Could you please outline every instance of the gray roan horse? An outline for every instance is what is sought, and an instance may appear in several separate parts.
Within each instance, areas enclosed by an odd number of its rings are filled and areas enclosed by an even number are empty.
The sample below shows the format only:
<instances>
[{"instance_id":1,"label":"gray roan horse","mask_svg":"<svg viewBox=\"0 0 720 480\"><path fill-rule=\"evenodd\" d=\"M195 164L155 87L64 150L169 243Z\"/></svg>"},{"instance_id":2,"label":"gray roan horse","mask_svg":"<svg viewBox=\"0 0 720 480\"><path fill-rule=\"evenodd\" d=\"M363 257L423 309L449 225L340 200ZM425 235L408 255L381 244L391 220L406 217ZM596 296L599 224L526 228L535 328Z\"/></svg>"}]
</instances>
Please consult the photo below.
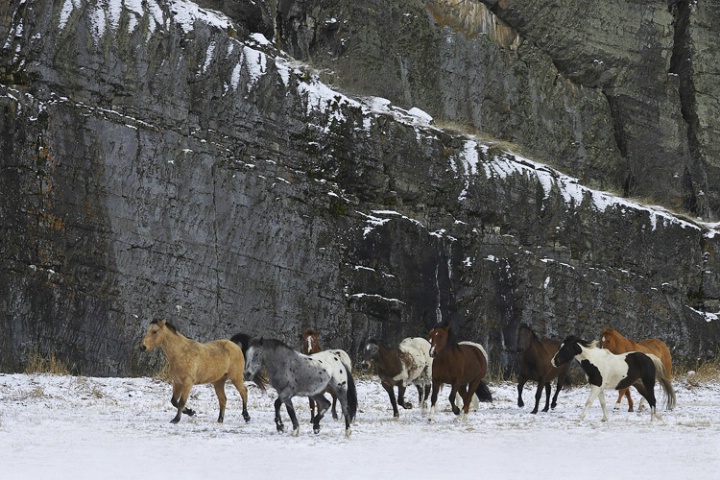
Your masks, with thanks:
<instances>
[{"instance_id":1,"label":"gray roan horse","mask_svg":"<svg viewBox=\"0 0 720 480\"><path fill-rule=\"evenodd\" d=\"M324 397L323 392L328 388L334 391L340 402L346 425L345 435L350 437L350 425L354 419L357 409L357 396L355 384L350 370L337 355L330 360L300 353L277 339L252 339L247 350L244 376L248 379L252 379L265 367L268 373L270 383L277 392L279 397L274 401L276 427L278 432L285 431L280 414L280 407L284 403L293 425L293 435L299 435L299 425L291 398L298 395L311 397L317 404L319 410L312 420L314 433L320 433L320 421L332 403Z\"/></svg>"}]
</instances>

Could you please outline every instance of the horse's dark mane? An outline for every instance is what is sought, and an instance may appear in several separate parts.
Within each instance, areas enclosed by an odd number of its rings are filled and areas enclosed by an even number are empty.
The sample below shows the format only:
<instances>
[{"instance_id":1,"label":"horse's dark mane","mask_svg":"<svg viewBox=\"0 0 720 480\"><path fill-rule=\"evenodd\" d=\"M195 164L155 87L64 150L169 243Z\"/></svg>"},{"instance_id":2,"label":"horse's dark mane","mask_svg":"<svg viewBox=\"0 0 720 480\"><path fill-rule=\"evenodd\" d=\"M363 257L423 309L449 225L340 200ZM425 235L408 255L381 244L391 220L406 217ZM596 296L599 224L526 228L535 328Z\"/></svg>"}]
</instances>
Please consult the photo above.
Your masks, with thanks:
<instances>
[{"instance_id":1,"label":"horse's dark mane","mask_svg":"<svg viewBox=\"0 0 720 480\"><path fill-rule=\"evenodd\" d=\"M278 339L266 338L260 338L256 339L252 339L249 345L252 346L257 346L259 345L265 348L273 348L271 349L283 348L288 350L295 351L294 349L282 341Z\"/></svg>"},{"instance_id":2,"label":"horse's dark mane","mask_svg":"<svg viewBox=\"0 0 720 480\"><path fill-rule=\"evenodd\" d=\"M518 331L519 331L523 329L527 330L531 335L533 338L539 341L540 339L534 331L529 325L522 323L524 324L521 324Z\"/></svg>"},{"instance_id":3,"label":"horse's dark mane","mask_svg":"<svg viewBox=\"0 0 720 480\"><path fill-rule=\"evenodd\" d=\"M568 337L562 342L565 343L574 342L579 344L586 348L596 348L596 343L598 343L594 340L591 342L582 339L573 335L572 335Z\"/></svg>"},{"instance_id":4,"label":"horse's dark mane","mask_svg":"<svg viewBox=\"0 0 720 480\"><path fill-rule=\"evenodd\" d=\"M437 324L434 328L448 328L447 346L458 346L459 344L458 336L455 331L456 330L448 321L444 321Z\"/></svg>"},{"instance_id":5,"label":"horse's dark mane","mask_svg":"<svg viewBox=\"0 0 720 480\"><path fill-rule=\"evenodd\" d=\"M240 346L244 354L245 354L250 343L252 339L252 336L242 333L237 333L230 338L230 340Z\"/></svg>"}]
</instances>

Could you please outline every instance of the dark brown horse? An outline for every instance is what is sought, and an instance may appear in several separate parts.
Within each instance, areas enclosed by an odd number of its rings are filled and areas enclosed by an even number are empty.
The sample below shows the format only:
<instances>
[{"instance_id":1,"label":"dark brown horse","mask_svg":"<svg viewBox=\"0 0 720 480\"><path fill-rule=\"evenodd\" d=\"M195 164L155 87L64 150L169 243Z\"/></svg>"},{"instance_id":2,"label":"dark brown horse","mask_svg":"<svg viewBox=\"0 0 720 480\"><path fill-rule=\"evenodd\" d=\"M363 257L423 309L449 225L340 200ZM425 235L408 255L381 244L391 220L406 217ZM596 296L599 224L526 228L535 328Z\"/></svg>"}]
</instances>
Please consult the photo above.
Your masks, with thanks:
<instances>
[{"instance_id":1,"label":"dark brown horse","mask_svg":"<svg viewBox=\"0 0 720 480\"><path fill-rule=\"evenodd\" d=\"M488 366L488 357L486 351L480 344L469 342L458 342L454 333L449 325L443 324L431 330L429 334L429 339L431 344L430 355L433 359L432 372L432 387L430 417L429 421L433 421L438 392L443 384L449 384L451 388L449 399L453 413L459 416L460 410L455 403L456 393L460 393L463 403L463 419L467 416L470 406L473 393L475 393L480 401L492 401L492 396L487 385L483 380L487 372Z\"/></svg>"},{"instance_id":2,"label":"dark brown horse","mask_svg":"<svg viewBox=\"0 0 720 480\"><path fill-rule=\"evenodd\" d=\"M662 340L655 338L648 339L637 342L628 339L612 328L607 327L602 330L600 347L608 350L613 353L618 354L633 351L638 351L646 353L651 353L659 357L663 365L667 378L672 379L672 364L671 355L668 347ZM619 410L623 395L627 398L629 406L628 412L633 412L634 408L629 388L620 389L614 410Z\"/></svg>"},{"instance_id":3,"label":"dark brown horse","mask_svg":"<svg viewBox=\"0 0 720 480\"><path fill-rule=\"evenodd\" d=\"M367 367L374 366L382 386L388 394L392 406L394 419L399 417L398 405L405 409L409 409L413 406L404 397L407 386L415 385L417 389L419 402L423 411L426 407L426 401L429 395L431 381L432 359L429 354L430 344L426 339L419 337L408 337L396 346L386 346L374 339L370 339L366 342L363 354L363 365ZM394 392L394 386L398 389L397 401Z\"/></svg>"},{"instance_id":4,"label":"dark brown horse","mask_svg":"<svg viewBox=\"0 0 720 480\"><path fill-rule=\"evenodd\" d=\"M313 329L305 329L301 335L302 345L301 352L308 355L319 353L323 351L319 341L319 333ZM352 371L352 363L348 354L342 350L336 349L330 351L334 354L337 355L350 371ZM330 389L326 391L332 396L332 405L331 412L334 420L338 420L338 415L336 410L337 396L335 392ZM311 415L311 422L315 416L316 401L309 397L309 404Z\"/></svg>"},{"instance_id":5,"label":"dark brown horse","mask_svg":"<svg viewBox=\"0 0 720 480\"><path fill-rule=\"evenodd\" d=\"M556 339L540 339L529 326L524 324L519 327L518 338L518 350L523 352L520 365L520 372L518 378L518 406L523 407L522 393L525 383L529 380L537 382L537 390L535 396L535 405L531 413L536 415L544 387L546 394L546 403L543 412L547 412L550 407L554 409L557 404L557 398L567 377L570 363L566 363L557 368L551 365L551 359L560 347L562 342ZM557 379L556 390L550 404L551 384L553 379Z\"/></svg>"}]
</instances>

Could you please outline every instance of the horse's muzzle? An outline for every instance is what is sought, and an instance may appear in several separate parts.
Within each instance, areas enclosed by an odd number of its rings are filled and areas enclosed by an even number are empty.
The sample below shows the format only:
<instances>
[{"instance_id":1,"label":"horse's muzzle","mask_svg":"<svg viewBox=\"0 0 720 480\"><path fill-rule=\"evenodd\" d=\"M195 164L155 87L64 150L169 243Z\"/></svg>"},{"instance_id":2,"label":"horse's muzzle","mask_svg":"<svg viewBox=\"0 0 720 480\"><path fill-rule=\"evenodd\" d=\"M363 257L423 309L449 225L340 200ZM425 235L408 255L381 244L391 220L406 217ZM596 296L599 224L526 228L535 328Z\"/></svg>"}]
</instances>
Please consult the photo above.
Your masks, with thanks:
<instances>
[{"instance_id":1,"label":"horse's muzzle","mask_svg":"<svg viewBox=\"0 0 720 480\"><path fill-rule=\"evenodd\" d=\"M435 348L433 347L431 347L429 351L429 356L432 358L434 358L436 354Z\"/></svg>"},{"instance_id":2,"label":"horse's muzzle","mask_svg":"<svg viewBox=\"0 0 720 480\"><path fill-rule=\"evenodd\" d=\"M147 350L147 348L144 344L140 344L139 349L143 352Z\"/></svg>"}]
</instances>

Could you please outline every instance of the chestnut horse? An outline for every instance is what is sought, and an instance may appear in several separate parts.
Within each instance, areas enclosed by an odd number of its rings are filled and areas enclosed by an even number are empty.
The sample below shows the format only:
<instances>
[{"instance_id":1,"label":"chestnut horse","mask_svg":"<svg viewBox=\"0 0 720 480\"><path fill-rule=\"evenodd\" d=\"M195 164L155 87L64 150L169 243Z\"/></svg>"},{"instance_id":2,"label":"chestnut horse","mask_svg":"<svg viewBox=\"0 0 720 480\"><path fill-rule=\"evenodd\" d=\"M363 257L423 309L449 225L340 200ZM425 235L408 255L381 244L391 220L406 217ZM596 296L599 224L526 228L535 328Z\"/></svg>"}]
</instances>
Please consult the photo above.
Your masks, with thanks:
<instances>
[{"instance_id":1,"label":"chestnut horse","mask_svg":"<svg viewBox=\"0 0 720 480\"><path fill-rule=\"evenodd\" d=\"M178 423L183 413L192 417L196 412L185 407L192 388L195 384L213 383L219 403L219 413L218 422L223 422L227 399L225 392L225 383L229 379L240 394L243 403L242 414L246 422L251 419L247 411L247 389L244 383L243 373L245 361L241 348L230 340L224 339L203 343L190 339L179 333L175 327L165 320L153 320L139 348L143 351L150 351L159 346L163 351L169 364L168 374L172 384L173 391L171 401L172 405L177 408L177 413L170 423Z\"/></svg>"},{"instance_id":2,"label":"chestnut horse","mask_svg":"<svg viewBox=\"0 0 720 480\"><path fill-rule=\"evenodd\" d=\"M323 352L319 340L319 334L316 330L310 329L305 329L301 335L302 344L301 351L304 354L317 354ZM348 370L352 371L352 363L350 357L345 351L339 349L327 350L324 356L338 356L345 365ZM326 390L331 396L333 400L331 410L332 418L337 421L338 415L336 410L337 394L331 389ZM309 405L312 421L315 416L315 411L316 403L314 399L309 397Z\"/></svg>"},{"instance_id":3,"label":"chestnut horse","mask_svg":"<svg viewBox=\"0 0 720 480\"><path fill-rule=\"evenodd\" d=\"M447 382L451 387L449 399L453 413L459 416L460 410L455 404L456 393L460 392L463 402L462 419L466 419L471 403L472 395L476 394L480 401L492 401L492 396L487 385L483 380L487 372L488 366L488 357L486 351L481 345L471 342L458 342L454 333L449 325L443 324L432 329L429 334L430 345L430 355L433 359L432 372L432 387L430 417L429 421L433 422L438 393L441 386Z\"/></svg>"},{"instance_id":4,"label":"chestnut horse","mask_svg":"<svg viewBox=\"0 0 720 480\"><path fill-rule=\"evenodd\" d=\"M665 343L659 339L655 338L643 340L638 343L628 339L612 328L607 327L602 330L600 343L600 347L608 350L613 353L618 354L633 351L638 351L654 354L660 358L668 378L672 380L672 364L671 355L669 349ZM628 412L634 412L633 403L629 388L619 390L618 398L614 409L617 410L621 407L622 396L626 396L629 406ZM639 409L641 409L644 398L642 398Z\"/></svg>"},{"instance_id":5,"label":"chestnut horse","mask_svg":"<svg viewBox=\"0 0 720 480\"><path fill-rule=\"evenodd\" d=\"M557 398L567 377L570 363L566 363L556 369L551 363L552 356L558 351L562 342L557 339L540 339L529 326L524 324L519 327L518 338L518 350L523 352L520 365L520 372L518 378L518 397L517 406L523 407L522 393L525 383L529 380L538 382L535 398L535 405L531 413L536 415L544 387L546 396L545 408L541 411L547 412L550 407L555 408L557 404ZM551 385L552 379L557 379L555 393L550 404Z\"/></svg>"}]
</instances>

